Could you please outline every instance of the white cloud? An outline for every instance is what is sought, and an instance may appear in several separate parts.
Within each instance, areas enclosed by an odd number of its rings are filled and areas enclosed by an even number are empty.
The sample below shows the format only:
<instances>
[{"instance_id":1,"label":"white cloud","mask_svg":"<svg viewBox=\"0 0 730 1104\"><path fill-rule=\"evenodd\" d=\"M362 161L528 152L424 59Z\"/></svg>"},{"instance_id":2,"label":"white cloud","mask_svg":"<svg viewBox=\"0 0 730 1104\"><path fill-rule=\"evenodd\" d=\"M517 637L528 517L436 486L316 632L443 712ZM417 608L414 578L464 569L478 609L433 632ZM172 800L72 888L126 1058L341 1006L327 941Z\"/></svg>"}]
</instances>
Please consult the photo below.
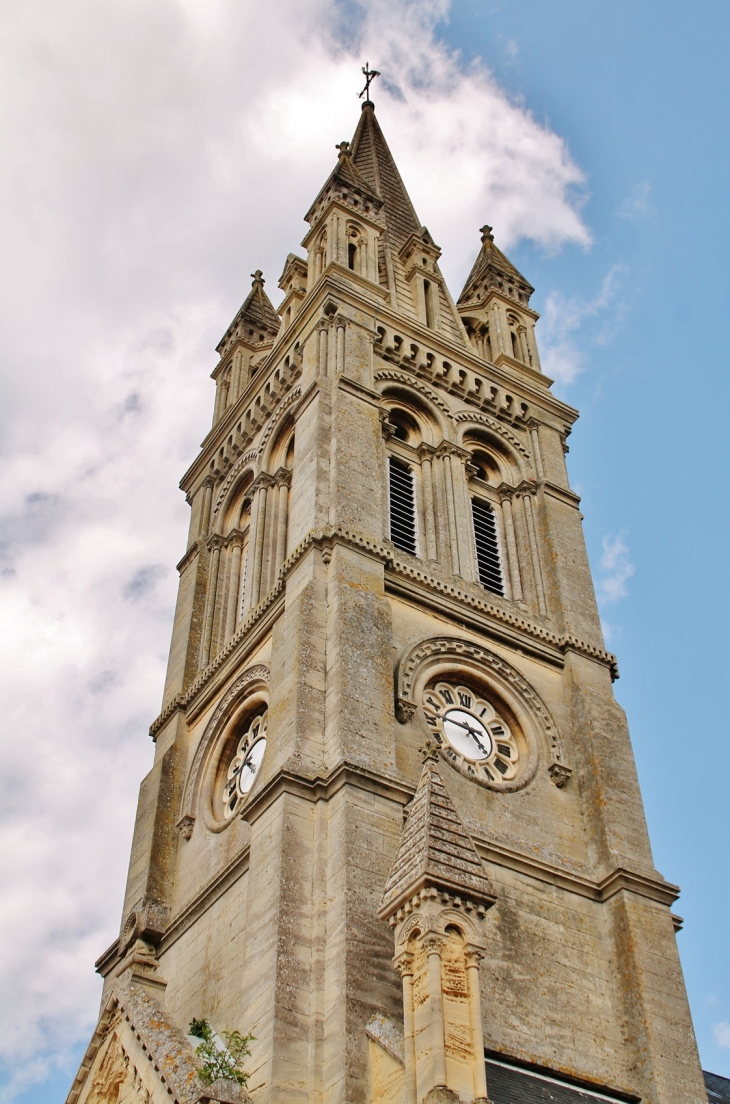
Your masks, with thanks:
<instances>
[{"instance_id":1,"label":"white cloud","mask_svg":"<svg viewBox=\"0 0 730 1104\"><path fill-rule=\"evenodd\" d=\"M624 307L617 299L622 271L621 266L614 266L605 276L598 292L592 299L586 300L576 297L567 297L557 290L548 295L545 308L539 324L539 335L541 342L541 361L544 372L560 384L567 386L584 370L586 341L577 342L574 335L589 320L596 320L610 311L612 332L618 324ZM605 344L609 338L609 327L604 326L591 338L596 345Z\"/></svg>"},{"instance_id":2,"label":"white cloud","mask_svg":"<svg viewBox=\"0 0 730 1104\"><path fill-rule=\"evenodd\" d=\"M0 1055L10 1079L0 1097L9 1102L30 1080L43 1078L92 1029L99 994L92 961L116 935L138 784L153 756L145 730L159 708L176 582L173 566L184 549L188 510L175 486L210 424L214 345L249 288L248 273L262 266L272 291L285 257L303 235L301 217L334 163L334 142L351 135L358 118L359 67L365 56L384 73L376 98L378 113L418 209L444 251L444 268L456 292L477 250L477 227L489 220L503 247L527 236L547 248L590 242L575 197L583 179L561 140L508 98L482 66L466 67L433 34L448 4L380 0L357 12L328 0L275 0L265 5L229 0L153 0L143 3L42 0L6 7L0 53L0 132L7 169L0 179L0 228L4 253L0 317L0 660L4 672L0 828L0 990L14 995L0 1007Z\"/></svg>"},{"instance_id":3,"label":"white cloud","mask_svg":"<svg viewBox=\"0 0 730 1104\"><path fill-rule=\"evenodd\" d=\"M628 596L627 582L635 573L636 569L630 558L630 550L620 535L608 535L603 538L602 545L602 553L600 561L600 569L603 574L599 580L598 591L598 599L601 604L612 604Z\"/></svg>"},{"instance_id":4,"label":"white cloud","mask_svg":"<svg viewBox=\"0 0 730 1104\"><path fill-rule=\"evenodd\" d=\"M620 204L616 212L620 218L628 220L638 220L652 213L654 209L651 197L652 187L650 181L643 181L634 186Z\"/></svg>"},{"instance_id":5,"label":"white cloud","mask_svg":"<svg viewBox=\"0 0 730 1104\"><path fill-rule=\"evenodd\" d=\"M730 1023L726 1022L719 1022L713 1025L713 1033L716 1044L721 1048L730 1050Z\"/></svg>"}]
</instances>

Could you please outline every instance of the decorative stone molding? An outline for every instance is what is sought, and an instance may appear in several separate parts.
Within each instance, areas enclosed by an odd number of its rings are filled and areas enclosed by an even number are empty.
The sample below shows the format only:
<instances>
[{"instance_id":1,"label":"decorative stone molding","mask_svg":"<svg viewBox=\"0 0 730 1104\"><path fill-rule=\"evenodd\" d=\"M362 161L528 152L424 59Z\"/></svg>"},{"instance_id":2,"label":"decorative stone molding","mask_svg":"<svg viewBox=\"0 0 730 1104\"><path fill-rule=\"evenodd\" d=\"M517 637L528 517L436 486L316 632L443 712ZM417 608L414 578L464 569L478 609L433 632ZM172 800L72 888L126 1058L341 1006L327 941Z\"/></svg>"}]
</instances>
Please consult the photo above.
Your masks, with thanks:
<instances>
[{"instance_id":1,"label":"decorative stone molding","mask_svg":"<svg viewBox=\"0 0 730 1104\"><path fill-rule=\"evenodd\" d=\"M215 503L212 512L212 517L216 516L223 504L231 487L240 473L243 471L247 464L256 462L261 452L261 447L257 447L249 450L238 458L223 480ZM215 480L209 475L206 479L206 484L214 484Z\"/></svg>"},{"instance_id":2,"label":"decorative stone molding","mask_svg":"<svg viewBox=\"0 0 730 1104\"><path fill-rule=\"evenodd\" d=\"M527 763L515 779L499 786L502 791L522 788L531 780L537 768L537 748L534 743L535 736L541 734L546 739L554 764L562 764L563 756L560 735L556 724L543 700L516 668L484 646L464 639L444 636L427 639L409 650L398 663L396 674L396 713L405 716L409 708L412 717L418 704L417 697L421 682L428 677L428 671L442 669L444 664L452 663L457 671L468 670L487 682L492 682L514 711L521 703L524 716L520 718L529 750ZM454 765L447 748L441 748L442 754Z\"/></svg>"},{"instance_id":3,"label":"decorative stone molding","mask_svg":"<svg viewBox=\"0 0 730 1104\"><path fill-rule=\"evenodd\" d=\"M192 836L195 823L195 817L191 815L187 814L182 817L176 826L185 840L189 840Z\"/></svg>"},{"instance_id":4,"label":"decorative stone molding","mask_svg":"<svg viewBox=\"0 0 730 1104\"><path fill-rule=\"evenodd\" d=\"M567 784L572 774L572 769L561 763L557 762L552 762L548 768L548 772L554 785L560 789L564 788Z\"/></svg>"},{"instance_id":5,"label":"decorative stone molding","mask_svg":"<svg viewBox=\"0 0 730 1104\"><path fill-rule=\"evenodd\" d=\"M401 383L421 394L442 411L452 421L454 417L449 407L434 390L415 380L408 374L394 370L388 370L377 370L374 374L374 379L376 383L386 380Z\"/></svg>"},{"instance_id":6,"label":"decorative stone molding","mask_svg":"<svg viewBox=\"0 0 730 1104\"><path fill-rule=\"evenodd\" d=\"M196 807L200 794L202 781L211 755L226 724L238 706L249 695L252 685L257 683L268 685L270 677L269 668L263 664L256 664L245 670L231 685L221 698L198 744L188 775L182 805L183 812L178 825L184 834L183 824L191 822L190 835L194 828L196 817ZM225 821L215 828L227 826L231 821Z\"/></svg>"},{"instance_id":7,"label":"decorative stone molding","mask_svg":"<svg viewBox=\"0 0 730 1104\"><path fill-rule=\"evenodd\" d=\"M507 430L497 419L486 414L469 411L463 411L453 415L454 422L459 423L471 422L487 426L501 436L522 454L525 459L530 460L530 453L516 435Z\"/></svg>"}]
</instances>

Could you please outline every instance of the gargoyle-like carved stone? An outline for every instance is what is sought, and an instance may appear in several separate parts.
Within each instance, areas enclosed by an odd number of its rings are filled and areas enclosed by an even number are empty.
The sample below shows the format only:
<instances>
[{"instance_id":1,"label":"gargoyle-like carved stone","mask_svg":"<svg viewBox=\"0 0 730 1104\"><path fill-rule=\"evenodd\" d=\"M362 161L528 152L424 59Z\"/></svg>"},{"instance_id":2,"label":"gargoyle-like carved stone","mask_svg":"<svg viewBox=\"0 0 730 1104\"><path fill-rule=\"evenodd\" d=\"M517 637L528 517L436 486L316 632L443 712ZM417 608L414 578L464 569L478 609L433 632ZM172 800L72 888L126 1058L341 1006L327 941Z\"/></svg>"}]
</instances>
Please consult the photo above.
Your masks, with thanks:
<instances>
[{"instance_id":1,"label":"gargoyle-like carved stone","mask_svg":"<svg viewBox=\"0 0 730 1104\"><path fill-rule=\"evenodd\" d=\"M564 764L557 762L552 762L548 768L549 773L552 781L555 786L560 789L564 788L567 784L572 774L572 769Z\"/></svg>"},{"instance_id":2,"label":"gargoyle-like carved stone","mask_svg":"<svg viewBox=\"0 0 730 1104\"><path fill-rule=\"evenodd\" d=\"M180 833L185 840L189 840L192 836L195 823L195 816L187 814L178 822L177 827Z\"/></svg>"}]
</instances>

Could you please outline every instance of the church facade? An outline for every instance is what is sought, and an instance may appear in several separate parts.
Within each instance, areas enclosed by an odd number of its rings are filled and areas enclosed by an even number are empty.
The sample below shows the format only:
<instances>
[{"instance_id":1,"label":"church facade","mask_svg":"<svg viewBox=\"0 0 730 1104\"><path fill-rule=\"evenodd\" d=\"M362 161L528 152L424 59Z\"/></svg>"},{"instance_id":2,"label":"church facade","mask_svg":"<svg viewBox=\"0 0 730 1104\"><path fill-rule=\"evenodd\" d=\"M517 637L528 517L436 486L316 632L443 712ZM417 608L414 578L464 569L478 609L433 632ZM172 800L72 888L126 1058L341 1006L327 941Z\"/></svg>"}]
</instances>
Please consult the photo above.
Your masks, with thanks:
<instances>
[{"instance_id":1,"label":"church facade","mask_svg":"<svg viewBox=\"0 0 730 1104\"><path fill-rule=\"evenodd\" d=\"M288 255L279 285L285 296L275 311L257 271L250 294L219 343L213 425L181 485L191 508L162 711L151 727L156 760L141 788L120 936L96 963L105 983L100 1020L67 1104L255 1099L262 1104L575 1104L592 1101L703 1104L707 1101L675 939L677 889L654 869L626 720L611 691L617 662L604 646L581 526L579 499L568 483L565 442L578 413L554 396L540 367L530 286L483 229L474 267L456 303L439 270L439 249L416 214L368 99L352 142L340 144L335 168L307 213L303 256ZM187 1024L203 1017L216 1029L252 1033L248 1084L204 1084Z\"/></svg>"}]
</instances>

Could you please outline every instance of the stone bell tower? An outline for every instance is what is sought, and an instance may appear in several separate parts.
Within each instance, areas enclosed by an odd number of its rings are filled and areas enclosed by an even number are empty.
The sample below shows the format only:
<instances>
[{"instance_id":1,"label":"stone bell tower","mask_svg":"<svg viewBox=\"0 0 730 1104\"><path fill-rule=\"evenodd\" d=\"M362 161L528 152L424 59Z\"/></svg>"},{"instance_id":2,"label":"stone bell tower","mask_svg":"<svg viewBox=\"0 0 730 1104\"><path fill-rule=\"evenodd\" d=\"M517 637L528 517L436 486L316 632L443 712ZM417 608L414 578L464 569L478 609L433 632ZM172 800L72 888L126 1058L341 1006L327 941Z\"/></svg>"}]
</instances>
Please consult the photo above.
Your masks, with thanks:
<instances>
[{"instance_id":1,"label":"stone bell tower","mask_svg":"<svg viewBox=\"0 0 730 1104\"><path fill-rule=\"evenodd\" d=\"M218 347L214 422L181 485L191 509L161 715L151 725L156 762L142 783L120 935L96 964L105 981L101 1017L68 1103L256 1100L262 1104L390 1104L644 1101L648 1104L704 1104L706 1098L675 941L674 887L654 869L626 723L611 691L617 662L604 648L582 533L579 500L567 482L565 443L577 412L554 396L539 363L530 287L484 229L475 265L456 304L439 270L440 249L417 217L368 99L351 143L340 143L335 167L306 214L305 254L286 257L278 313L265 293L261 272ZM192 1017L253 1035L247 1091L230 1082L205 1085L186 1029Z\"/></svg>"}]
</instances>

